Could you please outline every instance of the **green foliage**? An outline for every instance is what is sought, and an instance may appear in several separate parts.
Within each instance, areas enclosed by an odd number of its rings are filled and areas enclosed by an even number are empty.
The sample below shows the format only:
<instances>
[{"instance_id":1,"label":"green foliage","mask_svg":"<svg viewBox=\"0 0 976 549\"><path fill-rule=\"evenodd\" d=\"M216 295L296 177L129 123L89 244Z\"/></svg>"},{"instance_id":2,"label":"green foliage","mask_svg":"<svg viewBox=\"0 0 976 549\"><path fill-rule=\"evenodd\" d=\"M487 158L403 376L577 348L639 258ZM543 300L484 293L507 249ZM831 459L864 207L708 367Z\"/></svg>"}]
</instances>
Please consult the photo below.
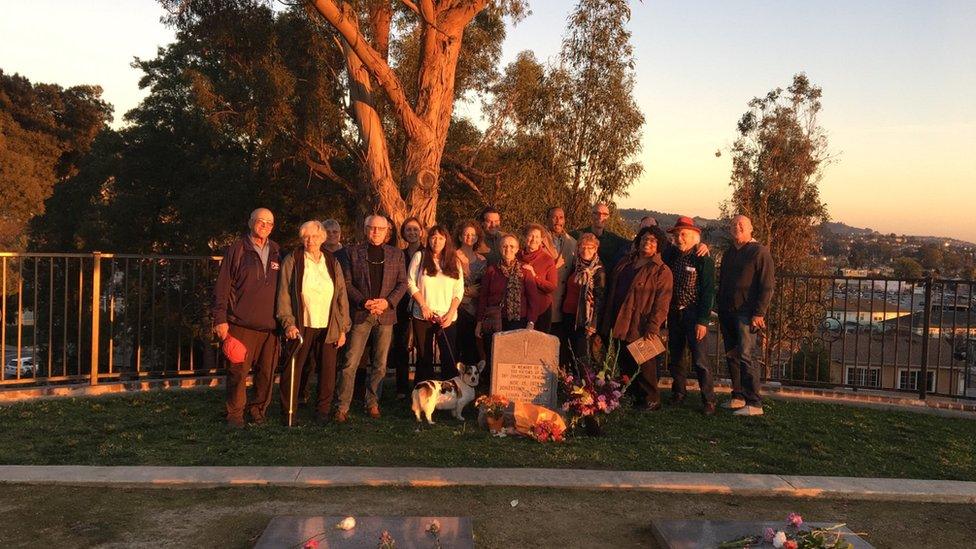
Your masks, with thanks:
<instances>
[{"instance_id":1,"label":"green foliage","mask_svg":"<svg viewBox=\"0 0 976 549\"><path fill-rule=\"evenodd\" d=\"M90 148L95 137L111 119L112 108L100 98L102 90L96 86L77 86L66 89L54 84L33 84L27 79L17 74L9 75L0 70L0 203L4 204L0 217L0 250L17 250L26 247L26 225L33 217L44 211L44 200L50 196L56 183L75 174L79 160Z\"/></svg>"},{"instance_id":2,"label":"green foliage","mask_svg":"<svg viewBox=\"0 0 976 549\"><path fill-rule=\"evenodd\" d=\"M158 50L156 57L134 61L150 95L125 117L129 125L116 132L105 132L71 178L56 187L48 203L50 212L32 225L33 248L51 251L102 249L119 252L215 254L244 227L247 212L258 206L269 206L278 216L274 239L292 243L298 223L311 218L337 217L351 234L355 219L375 207L359 137L348 115L348 76L335 31L307 6L275 7L266 0L161 0L171 14L165 21L177 31L175 42ZM564 204L573 224L585 224L592 200L620 196L641 170L631 158L639 149L639 131L643 120L632 99L633 77L626 2L582 2L573 16L559 66L545 67L530 54L523 54L500 75L497 69L507 20L517 21L527 12L523 1L491 2L465 30L455 84L456 97L483 100L490 119L487 131L462 118L453 119L442 162L438 220L451 226L490 203L503 209L506 227L515 229L530 220L542 220L549 205ZM388 46L390 67L399 75L410 99L415 100L420 53L417 15L394 3ZM382 97L377 105L388 138L392 170L404 187L407 141L403 128ZM366 22L382 2L357 3L365 33L376 33Z\"/></svg>"},{"instance_id":3,"label":"green foliage","mask_svg":"<svg viewBox=\"0 0 976 549\"><path fill-rule=\"evenodd\" d=\"M941 246L934 243L927 243L920 247L916 256L922 268L931 271L941 271L944 264L944 254Z\"/></svg>"},{"instance_id":4,"label":"green foliage","mask_svg":"<svg viewBox=\"0 0 976 549\"><path fill-rule=\"evenodd\" d=\"M809 382L824 383L831 382L830 375L830 353L821 343L804 341L798 350L792 354L785 375L787 379L798 382Z\"/></svg>"},{"instance_id":5,"label":"green foliage","mask_svg":"<svg viewBox=\"0 0 976 549\"><path fill-rule=\"evenodd\" d=\"M893 263L894 274L895 278L914 279L921 278L924 274L923 267L915 260L909 257L900 257L895 259Z\"/></svg>"},{"instance_id":6,"label":"green foliage","mask_svg":"<svg viewBox=\"0 0 976 549\"><path fill-rule=\"evenodd\" d=\"M749 102L750 109L740 119L737 126L739 136L732 147L733 165L731 177L732 197L721 206L724 218L743 213L752 219L757 240L769 245L778 268L792 272L802 272L810 268L812 255L820 253L816 227L829 219L826 206L820 199L818 185L829 157L827 135L817 120L821 105L822 89L811 83L804 73L794 75L792 84L785 91L780 88L773 89L763 97L757 97Z\"/></svg>"},{"instance_id":7,"label":"green foliage","mask_svg":"<svg viewBox=\"0 0 976 549\"><path fill-rule=\"evenodd\" d=\"M286 242L297 241L297 224L310 218L345 217L359 198L342 185L356 175L356 165L347 152L341 85L336 76L341 63L331 39L299 9L275 13L262 2L194 2L195 9L172 19L177 26L177 41L159 50L154 59L137 59L134 65L145 73L140 84L150 89L149 97L125 116L130 125L105 141L77 178L60 187L51 202L59 209L37 224L48 234L36 246L52 250L77 249L153 253L215 253L244 228L249 210L259 206L269 206L277 215L276 239ZM80 215L82 220L63 225L57 235L58 218Z\"/></svg>"},{"instance_id":8,"label":"green foliage","mask_svg":"<svg viewBox=\"0 0 976 549\"><path fill-rule=\"evenodd\" d=\"M484 107L489 123L481 142L471 143L465 161L487 177L481 177L483 202L497 205L504 211L507 225L514 228L529 220L544 219L546 208L555 205L564 206L570 227L588 224L590 205L599 200L610 202L626 194L626 190L642 172L642 165L634 158L640 151L640 133L644 119L633 97L634 76L630 33L625 26L631 16L627 2L619 0L610 1L580 0L569 19L560 54L553 65L545 66L529 51L522 52L505 69L491 90Z\"/></svg>"},{"instance_id":9,"label":"green foliage","mask_svg":"<svg viewBox=\"0 0 976 549\"><path fill-rule=\"evenodd\" d=\"M559 158L571 165L570 199L566 217L578 223L585 218L591 204L596 200L607 201L626 195L626 188L642 174L643 166L633 158L641 149L640 139L644 118L633 97L634 80L633 57L630 32L625 26L631 17L629 3L625 0L580 0L569 19L569 28L564 36L560 59L559 92L562 100L550 126Z\"/></svg>"}]
</instances>

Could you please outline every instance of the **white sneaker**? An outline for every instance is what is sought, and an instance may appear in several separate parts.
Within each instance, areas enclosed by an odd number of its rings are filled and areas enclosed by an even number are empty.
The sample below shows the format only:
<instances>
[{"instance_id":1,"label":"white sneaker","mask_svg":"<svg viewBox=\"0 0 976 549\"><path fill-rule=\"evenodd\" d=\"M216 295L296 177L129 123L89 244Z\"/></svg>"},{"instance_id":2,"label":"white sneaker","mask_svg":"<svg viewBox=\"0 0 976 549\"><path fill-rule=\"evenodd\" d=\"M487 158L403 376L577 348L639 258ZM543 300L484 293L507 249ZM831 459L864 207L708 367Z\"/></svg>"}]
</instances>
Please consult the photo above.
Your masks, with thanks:
<instances>
[{"instance_id":1,"label":"white sneaker","mask_svg":"<svg viewBox=\"0 0 976 549\"><path fill-rule=\"evenodd\" d=\"M746 405L744 399L738 398L734 398L729 401L722 403L721 407L725 409L738 410L744 408Z\"/></svg>"},{"instance_id":2,"label":"white sneaker","mask_svg":"<svg viewBox=\"0 0 976 549\"><path fill-rule=\"evenodd\" d=\"M732 413L732 415L739 416L760 416L764 414L762 406L744 406L744 407Z\"/></svg>"}]
</instances>

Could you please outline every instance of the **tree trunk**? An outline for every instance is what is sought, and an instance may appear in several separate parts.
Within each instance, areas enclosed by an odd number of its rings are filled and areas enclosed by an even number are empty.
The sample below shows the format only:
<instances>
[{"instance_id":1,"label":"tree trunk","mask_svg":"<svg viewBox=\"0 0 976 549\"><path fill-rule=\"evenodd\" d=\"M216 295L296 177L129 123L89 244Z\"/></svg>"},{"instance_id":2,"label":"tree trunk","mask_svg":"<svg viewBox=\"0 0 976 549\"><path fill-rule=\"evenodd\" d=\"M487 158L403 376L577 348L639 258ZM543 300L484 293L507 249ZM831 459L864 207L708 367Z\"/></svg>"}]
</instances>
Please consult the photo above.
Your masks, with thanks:
<instances>
[{"instance_id":1,"label":"tree trunk","mask_svg":"<svg viewBox=\"0 0 976 549\"><path fill-rule=\"evenodd\" d=\"M488 0L468 0L448 3L423 0L407 5L420 16L423 30L417 101L412 106L397 75L387 63L391 9L385 0L371 6L370 16L375 36L371 45L362 34L352 2L332 0L312 0L312 5L342 37L350 83L351 109L361 135L368 189L374 194L376 209L387 214L399 225L409 214L418 217L422 224L428 226L436 222L440 167L453 110L456 70L464 29L485 6ZM408 200L404 201L393 178L387 141L372 84L373 80L383 91L393 112L405 130L407 141L403 178L407 188Z\"/></svg>"},{"instance_id":2,"label":"tree trunk","mask_svg":"<svg viewBox=\"0 0 976 549\"><path fill-rule=\"evenodd\" d=\"M359 58L346 43L344 50L350 82L350 97L351 109L361 137L364 156L365 176L368 180L368 190L373 194L374 210L384 212L398 225L406 218L407 209L394 180L389 159L388 144L381 120L376 108L376 99L373 94L368 71Z\"/></svg>"},{"instance_id":3,"label":"tree trunk","mask_svg":"<svg viewBox=\"0 0 976 549\"><path fill-rule=\"evenodd\" d=\"M408 192L408 201L411 214L428 227L436 223L437 205L439 190L441 163L453 110L456 69L462 42L463 28L454 35L448 35L434 27L427 26L424 31L421 63L418 78L418 93L416 112L432 131L423 139L412 139L408 142L404 168Z\"/></svg>"}]
</instances>

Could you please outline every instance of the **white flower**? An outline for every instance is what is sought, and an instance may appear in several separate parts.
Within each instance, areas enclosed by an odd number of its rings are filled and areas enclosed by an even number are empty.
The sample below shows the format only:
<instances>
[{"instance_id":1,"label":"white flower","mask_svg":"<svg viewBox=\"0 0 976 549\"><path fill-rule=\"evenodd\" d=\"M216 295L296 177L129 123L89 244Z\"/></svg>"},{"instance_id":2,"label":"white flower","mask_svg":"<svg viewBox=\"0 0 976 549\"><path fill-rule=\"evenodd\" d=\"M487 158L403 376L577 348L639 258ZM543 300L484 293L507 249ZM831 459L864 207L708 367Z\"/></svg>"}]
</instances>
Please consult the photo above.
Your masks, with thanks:
<instances>
[{"instance_id":1,"label":"white flower","mask_svg":"<svg viewBox=\"0 0 976 549\"><path fill-rule=\"evenodd\" d=\"M351 516L347 517L336 525L337 529L346 531L351 530L356 527L356 521L354 517Z\"/></svg>"},{"instance_id":2,"label":"white flower","mask_svg":"<svg viewBox=\"0 0 976 549\"><path fill-rule=\"evenodd\" d=\"M777 531L773 539L772 543L775 548L782 548L787 540L786 535L783 531Z\"/></svg>"}]
</instances>

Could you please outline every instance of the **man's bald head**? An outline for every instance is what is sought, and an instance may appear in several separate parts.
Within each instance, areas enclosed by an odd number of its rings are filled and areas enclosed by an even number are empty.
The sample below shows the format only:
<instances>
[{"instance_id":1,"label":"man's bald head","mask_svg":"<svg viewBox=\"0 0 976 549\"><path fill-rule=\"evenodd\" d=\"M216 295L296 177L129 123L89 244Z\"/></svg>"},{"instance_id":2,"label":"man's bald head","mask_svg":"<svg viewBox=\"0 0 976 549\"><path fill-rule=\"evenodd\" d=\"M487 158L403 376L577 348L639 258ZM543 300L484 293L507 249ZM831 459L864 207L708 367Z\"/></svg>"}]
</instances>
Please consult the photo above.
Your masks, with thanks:
<instances>
[{"instance_id":1,"label":"man's bald head","mask_svg":"<svg viewBox=\"0 0 976 549\"><path fill-rule=\"evenodd\" d=\"M262 240L268 238L274 226L274 215L269 209L261 207L252 211L250 215L248 225L252 236Z\"/></svg>"},{"instance_id":2,"label":"man's bald head","mask_svg":"<svg viewBox=\"0 0 976 549\"><path fill-rule=\"evenodd\" d=\"M737 215L731 219L729 231L736 246L741 246L752 240L753 226L751 219L744 215Z\"/></svg>"}]
</instances>

